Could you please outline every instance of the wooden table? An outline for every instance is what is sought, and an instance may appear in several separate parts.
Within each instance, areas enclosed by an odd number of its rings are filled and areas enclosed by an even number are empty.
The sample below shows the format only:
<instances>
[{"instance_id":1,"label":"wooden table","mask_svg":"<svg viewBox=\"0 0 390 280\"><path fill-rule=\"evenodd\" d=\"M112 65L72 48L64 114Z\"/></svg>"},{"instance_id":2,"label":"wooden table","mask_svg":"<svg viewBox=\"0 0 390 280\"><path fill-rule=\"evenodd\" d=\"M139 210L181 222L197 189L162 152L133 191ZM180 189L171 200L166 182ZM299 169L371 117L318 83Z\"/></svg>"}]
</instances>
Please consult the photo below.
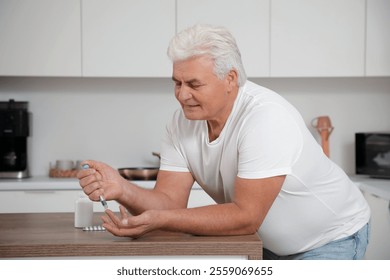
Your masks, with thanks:
<instances>
[{"instance_id":1,"label":"wooden table","mask_svg":"<svg viewBox=\"0 0 390 280\"><path fill-rule=\"evenodd\" d=\"M196 236L182 233L159 231L149 233L137 239L117 237L108 232L92 232L74 228L74 213L30 213L28 214L0 214L0 258L33 257L74 257L97 256L177 256L181 255L192 256L246 256L250 259L262 259L262 242L257 234L241 236ZM97 213L95 217L96 224L102 223Z\"/></svg>"}]
</instances>

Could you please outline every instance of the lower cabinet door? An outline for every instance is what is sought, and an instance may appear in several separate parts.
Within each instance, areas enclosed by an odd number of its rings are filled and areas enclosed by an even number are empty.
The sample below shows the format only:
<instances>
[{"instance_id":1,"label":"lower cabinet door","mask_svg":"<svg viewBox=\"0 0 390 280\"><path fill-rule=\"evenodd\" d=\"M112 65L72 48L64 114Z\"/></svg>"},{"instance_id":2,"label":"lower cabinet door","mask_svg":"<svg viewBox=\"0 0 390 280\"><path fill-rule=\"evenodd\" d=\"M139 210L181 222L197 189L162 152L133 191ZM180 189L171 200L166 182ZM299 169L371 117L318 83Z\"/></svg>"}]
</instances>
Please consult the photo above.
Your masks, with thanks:
<instances>
[{"instance_id":1,"label":"lower cabinet door","mask_svg":"<svg viewBox=\"0 0 390 280\"><path fill-rule=\"evenodd\" d=\"M371 230L369 244L366 253L365 258L371 260L390 260L390 204L389 200L379 197L369 193L363 193L370 207L371 211Z\"/></svg>"}]
</instances>

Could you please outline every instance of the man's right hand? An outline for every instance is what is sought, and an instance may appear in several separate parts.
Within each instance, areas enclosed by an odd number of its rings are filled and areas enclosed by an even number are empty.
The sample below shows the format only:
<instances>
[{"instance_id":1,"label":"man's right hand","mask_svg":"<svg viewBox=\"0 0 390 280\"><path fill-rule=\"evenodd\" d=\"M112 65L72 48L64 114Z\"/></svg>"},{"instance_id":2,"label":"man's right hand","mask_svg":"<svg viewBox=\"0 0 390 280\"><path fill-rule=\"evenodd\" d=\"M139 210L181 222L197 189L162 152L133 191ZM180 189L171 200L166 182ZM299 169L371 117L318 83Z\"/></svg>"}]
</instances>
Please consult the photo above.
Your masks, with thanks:
<instances>
[{"instance_id":1,"label":"man's right hand","mask_svg":"<svg viewBox=\"0 0 390 280\"><path fill-rule=\"evenodd\" d=\"M85 194L87 194L90 199L94 201L99 201L99 196L103 195L106 200L116 200L120 198L124 192L123 188L126 181L119 173L117 170L106 164L101 162L90 160L82 161L82 165L87 165L90 167L88 169L84 169L78 172L77 177L82 188Z\"/></svg>"}]
</instances>

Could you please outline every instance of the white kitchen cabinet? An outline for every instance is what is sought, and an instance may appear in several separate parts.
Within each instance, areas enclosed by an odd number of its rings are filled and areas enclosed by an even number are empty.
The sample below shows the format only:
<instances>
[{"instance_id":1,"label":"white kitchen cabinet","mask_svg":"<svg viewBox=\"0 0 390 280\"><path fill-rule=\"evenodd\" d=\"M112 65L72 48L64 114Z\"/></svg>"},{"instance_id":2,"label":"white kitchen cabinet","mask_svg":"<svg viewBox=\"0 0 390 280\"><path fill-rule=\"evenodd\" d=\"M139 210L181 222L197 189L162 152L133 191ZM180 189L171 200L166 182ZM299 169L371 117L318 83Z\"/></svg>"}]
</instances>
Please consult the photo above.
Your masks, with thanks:
<instances>
[{"instance_id":1,"label":"white kitchen cabinet","mask_svg":"<svg viewBox=\"0 0 390 280\"><path fill-rule=\"evenodd\" d=\"M271 0L271 68L270 73L272 77L328 77L351 76L364 76L365 36L365 0Z\"/></svg>"},{"instance_id":2,"label":"white kitchen cabinet","mask_svg":"<svg viewBox=\"0 0 390 280\"><path fill-rule=\"evenodd\" d=\"M32 1L26 0L0 0L0 75L5 76L81 76L81 57L80 12L80 0L36 0Z\"/></svg>"},{"instance_id":3,"label":"white kitchen cabinet","mask_svg":"<svg viewBox=\"0 0 390 280\"><path fill-rule=\"evenodd\" d=\"M362 192L371 209L371 232L367 249L365 259L376 260L390 260L390 180L384 179L370 178L369 176L361 175L353 175L355 176L350 176L351 180L357 185Z\"/></svg>"},{"instance_id":4,"label":"white kitchen cabinet","mask_svg":"<svg viewBox=\"0 0 390 280\"><path fill-rule=\"evenodd\" d=\"M390 204L389 200L380 197L365 191L364 195L370 207L371 211L371 229L369 245L368 245L365 257L365 259L372 260L390 260Z\"/></svg>"},{"instance_id":5,"label":"white kitchen cabinet","mask_svg":"<svg viewBox=\"0 0 390 280\"><path fill-rule=\"evenodd\" d=\"M242 1L228 0L199 0L195 2L190 0L177 0L177 28L178 32L187 27L200 23L219 25L227 27L232 33L236 40L241 53L244 66L249 77L269 77L269 0L246 0Z\"/></svg>"},{"instance_id":6,"label":"white kitchen cabinet","mask_svg":"<svg viewBox=\"0 0 390 280\"><path fill-rule=\"evenodd\" d=\"M54 212L74 212L75 202L83 193L76 179L68 178L40 178L38 177L25 179L20 181L11 179L3 179L0 183L0 213L31 213ZM189 200L188 207L197 207L216 203L195 183L191 191ZM149 189L154 188L155 181L135 181L134 183L144 188ZM114 211L119 211L119 204L114 201L107 201L109 208ZM104 210L100 202L94 202L93 208L95 212L103 212Z\"/></svg>"},{"instance_id":7,"label":"white kitchen cabinet","mask_svg":"<svg viewBox=\"0 0 390 280\"><path fill-rule=\"evenodd\" d=\"M366 76L390 76L390 10L390 0L367 0L367 25L366 58Z\"/></svg>"},{"instance_id":8,"label":"white kitchen cabinet","mask_svg":"<svg viewBox=\"0 0 390 280\"><path fill-rule=\"evenodd\" d=\"M200 207L203 206L216 204L216 202L202 189L193 189L190 194L188 205L188 208Z\"/></svg>"},{"instance_id":9,"label":"white kitchen cabinet","mask_svg":"<svg viewBox=\"0 0 390 280\"><path fill-rule=\"evenodd\" d=\"M83 76L91 77L171 77L172 66L166 54L169 41L175 34L175 0L119 0L115 1L105 0L82 0L82 45L83 55L82 59L83 71Z\"/></svg>"},{"instance_id":10,"label":"white kitchen cabinet","mask_svg":"<svg viewBox=\"0 0 390 280\"><path fill-rule=\"evenodd\" d=\"M82 190L31 190L27 191L0 191L0 213L32 213L55 212L74 212L74 207L76 199L82 194Z\"/></svg>"}]
</instances>

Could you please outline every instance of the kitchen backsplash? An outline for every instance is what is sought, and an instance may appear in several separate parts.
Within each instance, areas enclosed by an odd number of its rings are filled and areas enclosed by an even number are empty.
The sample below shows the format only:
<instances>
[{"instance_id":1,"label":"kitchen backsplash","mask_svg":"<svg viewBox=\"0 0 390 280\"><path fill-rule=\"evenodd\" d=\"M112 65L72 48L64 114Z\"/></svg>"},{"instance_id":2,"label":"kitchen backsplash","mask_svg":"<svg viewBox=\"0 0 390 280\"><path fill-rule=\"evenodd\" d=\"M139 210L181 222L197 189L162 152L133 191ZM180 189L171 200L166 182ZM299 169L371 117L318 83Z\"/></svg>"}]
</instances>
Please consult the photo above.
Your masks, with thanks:
<instances>
[{"instance_id":1,"label":"kitchen backsplash","mask_svg":"<svg viewBox=\"0 0 390 280\"><path fill-rule=\"evenodd\" d=\"M173 85L170 79L164 78L78 78L0 77L0 100L29 101L29 109L32 113L32 134L29 140L29 159L30 173L34 176L48 175L50 163L58 159L70 159L74 160L95 159L107 162L115 167L148 166L158 165L158 161L151 153L160 151L160 140L166 124L178 104L173 95ZM312 119L321 115L329 115L335 129L330 136L330 157L348 173L354 173L354 133L362 131L390 131L390 77L382 78L265 78L252 80L279 93L297 107L309 127ZM309 128L319 142L319 136L314 128Z\"/></svg>"}]
</instances>

